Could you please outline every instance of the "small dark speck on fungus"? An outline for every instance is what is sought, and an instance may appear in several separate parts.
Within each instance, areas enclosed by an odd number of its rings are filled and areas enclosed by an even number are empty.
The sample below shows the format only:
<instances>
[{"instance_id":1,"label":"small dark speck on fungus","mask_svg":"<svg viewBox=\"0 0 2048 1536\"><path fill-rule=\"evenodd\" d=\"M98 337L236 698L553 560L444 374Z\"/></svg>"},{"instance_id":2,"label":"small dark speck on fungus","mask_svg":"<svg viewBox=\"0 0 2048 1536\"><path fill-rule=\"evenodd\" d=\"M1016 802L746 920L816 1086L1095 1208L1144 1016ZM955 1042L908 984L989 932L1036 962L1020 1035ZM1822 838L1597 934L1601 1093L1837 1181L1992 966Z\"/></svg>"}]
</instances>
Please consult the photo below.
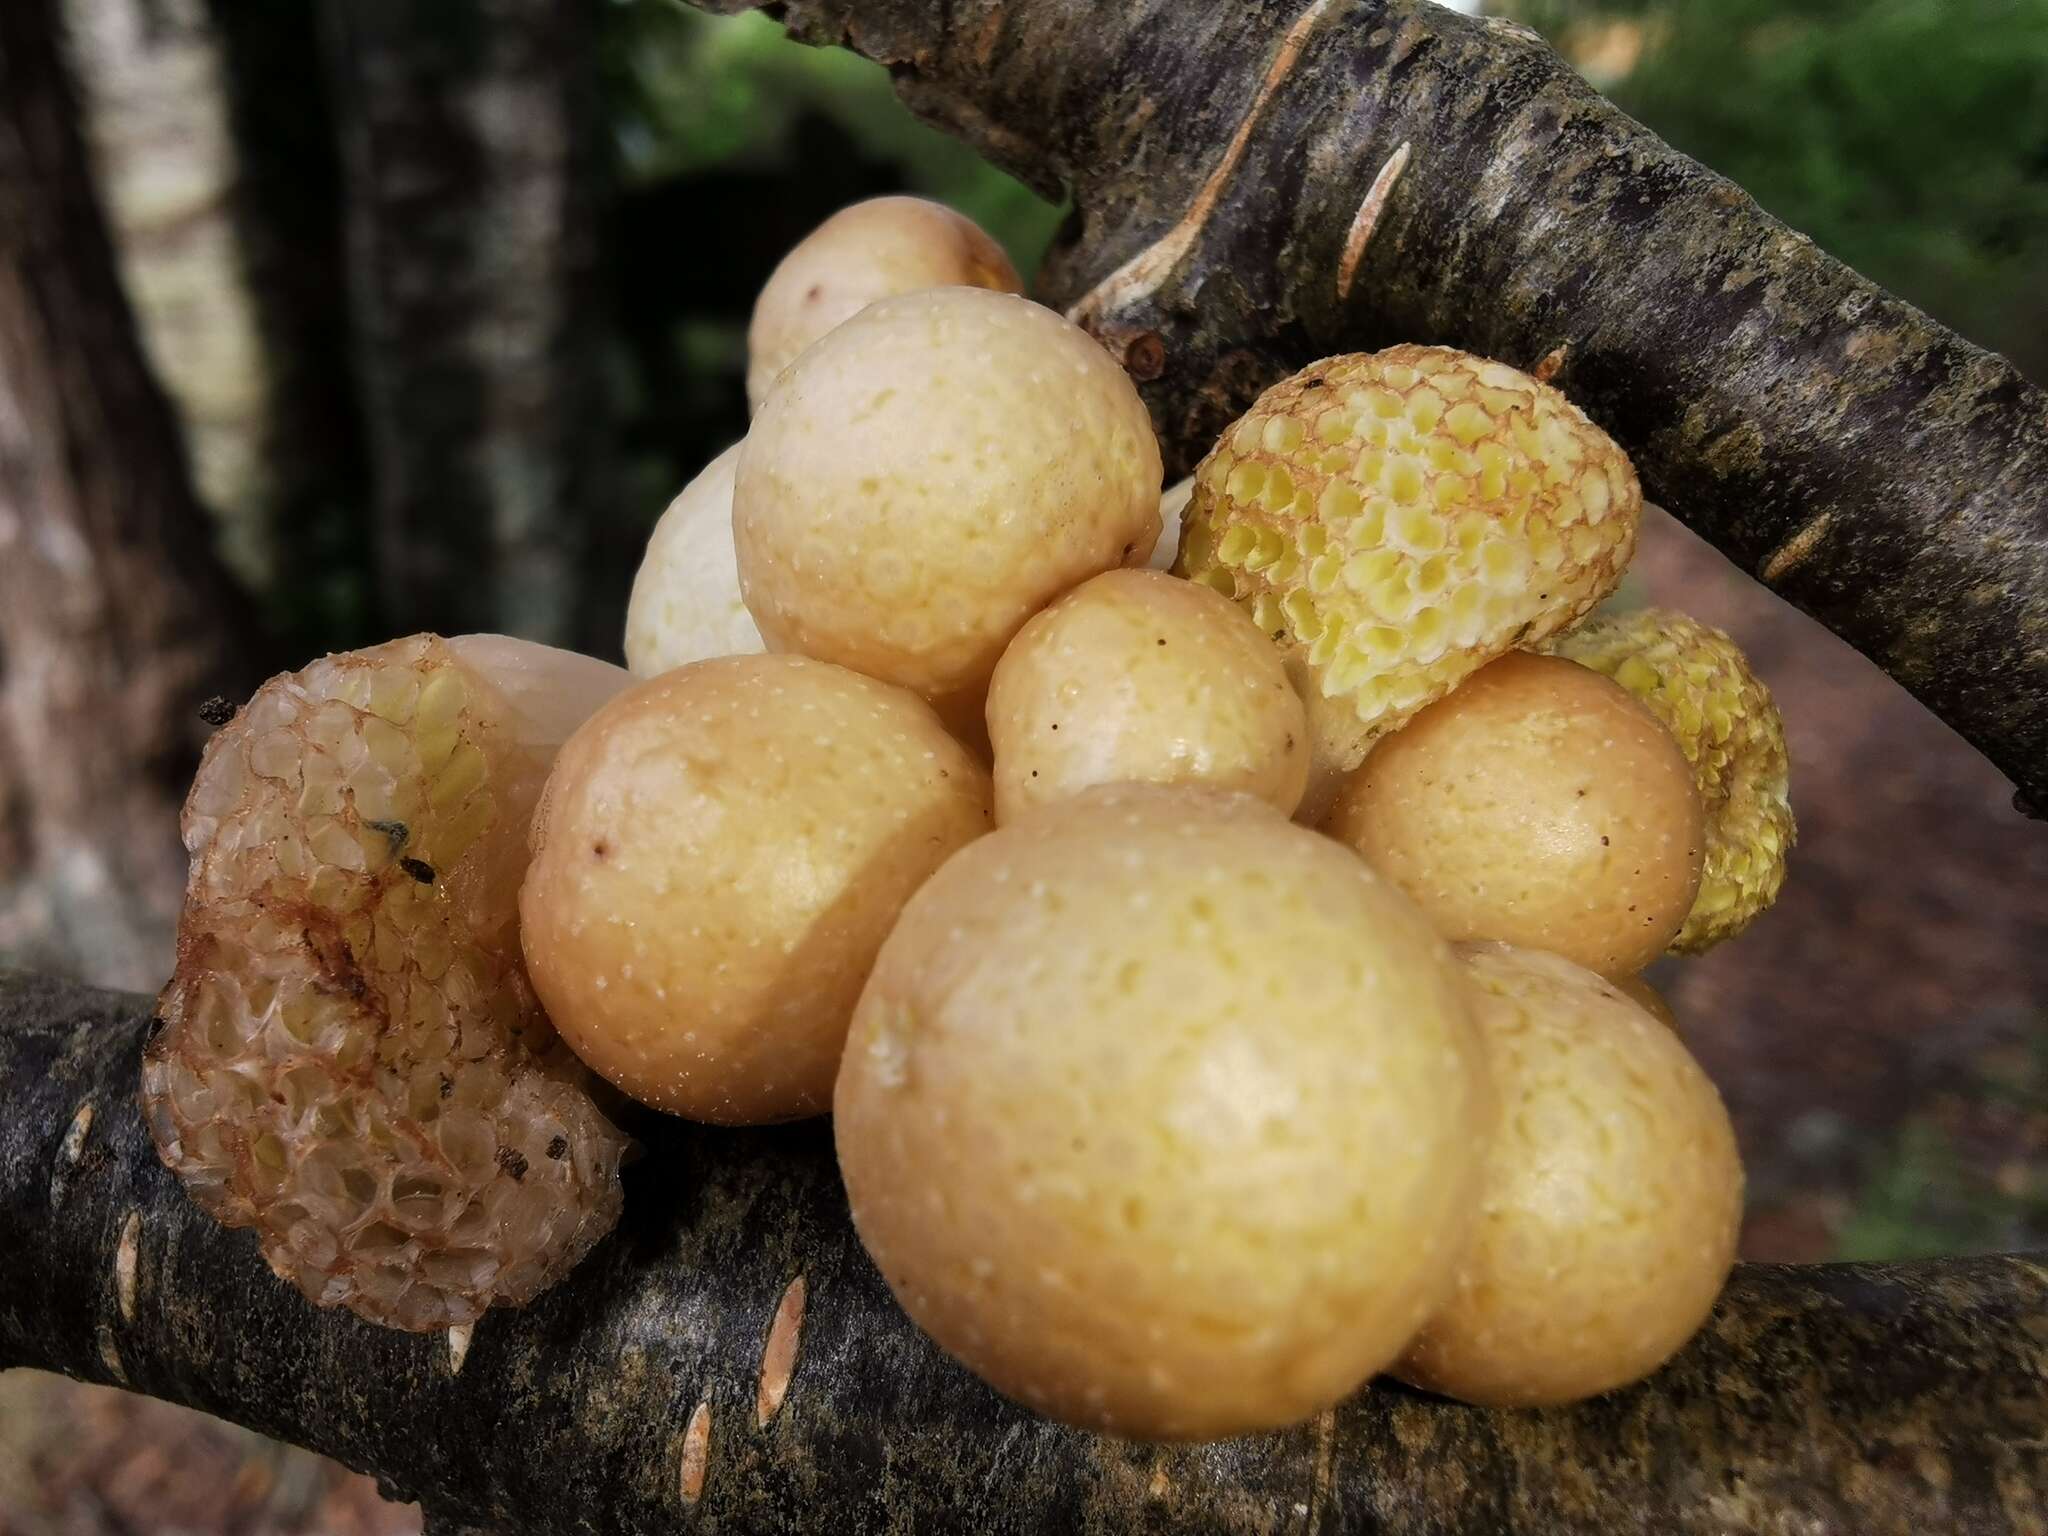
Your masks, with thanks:
<instances>
[{"instance_id":1,"label":"small dark speck on fungus","mask_svg":"<svg viewBox=\"0 0 2048 1536\"><path fill-rule=\"evenodd\" d=\"M566 1136L556 1135L549 1143L546 1150L546 1155L552 1160L560 1160L566 1153L568 1149L568 1142Z\"/></svg>"},{"instance_id":2,"label":"small dark speck on fungus","mask_svg":"<svg viewBox=\"0 0 2048 1536\"><path fill-rule=\"evenodd\" d=\"M416 858L406 857L399 861L401 869L416 881L422 884L433 884L436 878L436 872L430 864Z\"/></svg>"},{"instance_id":3,"label":"small dark speck on fungus","mask_svg":"<svg viewBox=\"0 0 2048 1536\"><path fill-rule=\"evenodd\" d=\"M218 728L229 722L237 712L234 704L221 695L214 695L207 698L198 708L198 713L203 722L210 726Z\"/></svg>"},{"instance_id":4,"label":"small dark speck on fungus","mask_svg":"<svg viewBox=\"0 0 2048 1536\"><path fill-rule=\"evenodd\" d=\"M523 1154L512 1148L499 1148L496 1159L498 1165L516 1181L522 1181L528 1169L528 1162Z\"/></svg>"}]
</instances>

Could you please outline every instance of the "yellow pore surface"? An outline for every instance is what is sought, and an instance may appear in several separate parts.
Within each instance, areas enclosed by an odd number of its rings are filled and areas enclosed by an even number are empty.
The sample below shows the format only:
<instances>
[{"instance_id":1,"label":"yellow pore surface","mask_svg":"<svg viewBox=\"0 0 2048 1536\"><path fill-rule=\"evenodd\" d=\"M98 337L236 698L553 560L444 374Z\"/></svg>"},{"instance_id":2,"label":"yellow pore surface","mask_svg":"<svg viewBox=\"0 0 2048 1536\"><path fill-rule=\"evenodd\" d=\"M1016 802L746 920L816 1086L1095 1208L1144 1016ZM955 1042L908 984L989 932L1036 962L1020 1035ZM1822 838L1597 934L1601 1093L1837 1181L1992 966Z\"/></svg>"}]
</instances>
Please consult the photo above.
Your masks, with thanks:
<instances>
[{"instance_id":1,"label":"yellow pore surface","mask_svg":"<svg viewBox=\"0 0 2048 1536\"><path fill-rule=\"evenodd\" d=\"M758 409L778 373L811 344L876 300L907 292L957 285L1021 294L1023 283L1003 249L972 221L943 205L910 196L888 196L853 204L830 217L782 258L757 299L748 333L749 362L746 385L750 409Z\"/></svg>"},{"instance_id":2,"label":"yellow pore surface","mask_svg":"<svg viewBox=\"0 0 2048 1536\"><path fill-rule=\"evenodd\" d=\"M1706 813L1705 865L1699 894L1672 948L1695 954L1741 932L1775 901L1784 881L1787 855L1797 835L1788 797L1788 759L1782 719L1765 685L1728 634L1671 610L1650 608L1596 619L1554 643L1553 651L1611 677L1644 703L1674 735L1692 767Z\"/></svg>"},{"instance_id":3,"label":"yellow pore surface","mask_svg":"<svg viewBox=\"0 0 2048 1536\"><path fill-rule=\"evenodd\" d=\"M1494 939L1552 951L1605 975L1631 975L1662 953L1690 910L1700 877L1704 830L1701 804L1688 765L1669 733L1623 689L1578 664L1516 652L1486 667L1380 744L1342 786L1326 828L1409 894L1451 939Z\"/></svg>"},{"instance_id":4,"label":"yellow pore surface","mask_svg":"<svg viewBox=\"0 0 2048 1536\"><path fill-rule=\"evenodd\" d=\"M1161 461L1147 412L1123 369L1090 336L1051 311L1012 295L954 287L883 300L834 331L777 380L742 447L736 487L735 534L744 598L771 649L813 655L916 690L954 720L979 718L990 673L1008 642L1031 614L1090 575L1148 559L1160 530Z\"/></svg>"},{"instance_id":5,"label":"yellow pore surface","mask_svg":"<svg viewBox=\"0 0 2048 1536\"><path fill-rule=\"evenodd\" d=\"M1252 793L1291 815L1306 783L1309 757L1306 715L1277 651L1237 608L1212 590L1155 570L1118 570L1094 577L1031 619L1006 651L991 682L986 719L995 756L996 811L999 823L1093 785L1126 781L1196 783Z\"/></svg>"},{"instance_id":6,"label":"yellow pore surface","mask_svg":"<svg viewBox=\"0 0 2048 1536\"><path fill-rule=\"evenodd\" d=\"M839 1158L860 1235L910 1317L999 1391L1066 1422L1144 1438L1211 1438L1291 1424L1342 1398L1388 1363L1441 1300L1467 1230L1492 1109L1466 997L1444 944L1408 902L1349 853L1250 797L1188 787L1116 786L1043 809L963 850L912 901L883 949L854 1021L834 1103Z\"/></svg>"},{"instance_id":7,"label":"yellow pore surface","mask_svg":"<svg viewBox=\"0 0 2048 1536\"><path fill-rule=\"evenodd\" d=\"M565 745L534 825L535 853L520 898L523 944L535 986L560 1032L585 1062L632 1097L660 1109L717 1123L761 1123L825 1111L848 1021L873 958L905 900L952 851L989 827L988 776L914 695L822 662L769 654L701 661L637 686L600 711Z\"/></svg>"},{"instance_id":8,"label":"yellow pore surface","mask_svg":"<svg viewBox=\"0 0 2048 1536\"><path fill-rule=\"evenodd\" d=\"M1406 345L1319 362L1268 390L1202 461L1188 508L1179 570L1237 600L1287 652L1308 703L1320 763L1335 773L1355 767L1374 738L1398 725L1494 657L1574 623L1614 587L1633 554L1642 501L1636 474L1623 451L1557 390L1505 365L1442 348Z\"/></svg>"},{"instance_id":9,"label":"yellow pore surface","mask_svg":"<svg viewBox=\"0 0 2048 1536\"><path fill-rule=\"evenodd\" d=\"M157 1004L164 1026L146 1050L141 1101L160 1153L198 1203L226 1225L255 1227L270 1266L318 1305L344 1305L376 1323L421 1331L474 1321L492 1303L522 1304L561 1276L611 1227L621 1205L617 1169L624 1142L586 1093L587 1076L556 1040L522 972L516 927L528 821L556 746L583 716L629 680L620 668L502 636L417 637L325 658L267 682L209 744L184 809L182 832L193 863L179 929L178 966Z\"/></svg>"},{"instance_id":10,"label":"yellow pore surface","mask_svg":"<svg viewBox=\"0 0 2048 1536\"><path fill-rule=\"evenodd\" d=\"M1502 1407L1564 1402L1610 1390L1645 1376L1676 1352L1703 1324L1733 1262L1742 1207L1742 1171L1730 1122L1713 1085L1670 1030L1599 978L1555 956L1498 945L1466 946L1466 964L1501 1110L1488 1166L1482 1214L1450 1300L1428 1323L1397 1368L1403 1380L1471 1402Z\"/></svg>"},{"instance_id":11,"label":"yellow pore surface","mask_svg":"<svg viewBox=\"0 0 2048 1536\"><path fill-rule=\"evenodd\" d=\"M740 594L732 529L733 485L739 450L737 443L719 455L673 499L654 528L633 585L626 616L624 650L629 669L638 677L648 677L706 657L760 652L764 645Z\"/></svg>"}]
</instances>

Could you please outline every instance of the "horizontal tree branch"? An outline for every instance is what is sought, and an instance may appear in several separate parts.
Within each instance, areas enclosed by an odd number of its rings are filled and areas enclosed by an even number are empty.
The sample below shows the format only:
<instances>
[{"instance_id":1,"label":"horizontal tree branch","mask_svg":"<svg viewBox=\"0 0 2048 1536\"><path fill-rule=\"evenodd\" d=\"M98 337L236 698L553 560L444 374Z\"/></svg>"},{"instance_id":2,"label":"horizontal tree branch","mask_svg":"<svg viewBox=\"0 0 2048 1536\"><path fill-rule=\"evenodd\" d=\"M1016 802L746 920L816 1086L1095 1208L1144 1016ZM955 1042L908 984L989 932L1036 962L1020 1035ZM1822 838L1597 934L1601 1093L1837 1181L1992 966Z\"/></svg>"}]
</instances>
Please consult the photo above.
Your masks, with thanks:
<instances>
[{"instance_id":1,"label":"horizontal tree branch","mask_svg":"<svg viewBox=\"0 0 2048 1536\"><path fill-rule=\"evenodd\" d=\"M1039 281L1049 303L1081 307L1099 335L1132 351L1173 472L1183 471L1266 384L1318 357L1406 340L1453 344L1525 367L1561 352L1556 381L1632 453L1649 493L1757 578L1817 618L1905 685L2012 778L2030 806L2048 810L2048 392L1828 256L1608 103L1527 29L1411 0L786 0L767 7L807 42L844 43L890 67L906 103L1053 197L1071 195L1075 214ZM1344 249L1377 175L1404 144L1412 154L1354 273ZM703 0L712 10L746 10L755 0Z\"/></svg>"},{"instance_id":2,"label":"horizontal tree branch","mask_svg":"<svg viewBox=\"0 0 2048 1536\"><path fill-rule=\"evenodd\" d=\"M249 1234L219 1228L158 1162L134 1099L148 1000L19 975L0 975L0 1366L34 1365L188 1404L338 1457L453 1529L624 1534L663 1531L1102 1533L1444 1532L1994 1532L2035 1530L2048 1477L2048 1268L2022 1257L1819 1267L1740 1266L1706 1331L1668 1368L1641 1386L1566 1409L1493 1413L1378 1384L1300 1430L1206 1447L1158 1447L1090 1437L1037 1419L999 1399L915 1332L854 1239L824 1125L735 1133L649 1117L648 1155L629 1171L625 1223L563 1284L523 1311L491 1313L462 1339L381 1331L342 1311L316 1312L265 1267Z\"/></svg>"}]
</instances>

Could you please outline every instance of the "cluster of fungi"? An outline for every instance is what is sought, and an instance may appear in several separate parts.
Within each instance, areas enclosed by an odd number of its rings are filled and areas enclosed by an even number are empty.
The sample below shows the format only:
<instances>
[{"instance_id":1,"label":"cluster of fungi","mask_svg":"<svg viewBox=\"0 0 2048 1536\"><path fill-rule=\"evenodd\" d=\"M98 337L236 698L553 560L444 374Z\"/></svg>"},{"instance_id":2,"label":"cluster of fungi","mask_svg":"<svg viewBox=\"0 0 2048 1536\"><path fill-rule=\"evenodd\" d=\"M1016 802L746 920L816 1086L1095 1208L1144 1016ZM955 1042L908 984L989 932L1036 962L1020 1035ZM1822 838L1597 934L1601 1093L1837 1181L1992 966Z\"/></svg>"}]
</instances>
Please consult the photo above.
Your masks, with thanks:
<instances>
[{"instance_id":1,"label":"cluster of fungi","mask_svg":"<svg viewBox=\"0 0 2048 1536\"><path fill-rule=\"evenodd\" d=\"M1300 1422L1384 1372L1478 1404L1541 1404L1599 1394L1655 1371L1703 1322L1733 1261L1743 1177L1724 1107L1641 970L1738 934L1776 898L1793 835L1779 716L1731 638L1676 612L1612 607L1643 504L1630 458L1557 388L1502 363L1421 345L1322 360L1268 390L1175 488L1124 365L1078 324L1030 301L994 242L952 212L887 198L828 220L769 277L751 327L750 431L679 495L652 534L626 622L626 669L494 637L401 639L272 680L215 735L185 814L192 869L178 961L144 1065L144 1097L161 1153L214 1216L258 1230L271 1265L310 1297L404 1329L438 1328L529 1299L587 1253L620 1211L618 1101L725 1126L830 1114L855 1228L905 1311L938 1343L1004 1393L1058 1420L1132 1437L1206 1439Z\"/></svg>"}]
</instances>

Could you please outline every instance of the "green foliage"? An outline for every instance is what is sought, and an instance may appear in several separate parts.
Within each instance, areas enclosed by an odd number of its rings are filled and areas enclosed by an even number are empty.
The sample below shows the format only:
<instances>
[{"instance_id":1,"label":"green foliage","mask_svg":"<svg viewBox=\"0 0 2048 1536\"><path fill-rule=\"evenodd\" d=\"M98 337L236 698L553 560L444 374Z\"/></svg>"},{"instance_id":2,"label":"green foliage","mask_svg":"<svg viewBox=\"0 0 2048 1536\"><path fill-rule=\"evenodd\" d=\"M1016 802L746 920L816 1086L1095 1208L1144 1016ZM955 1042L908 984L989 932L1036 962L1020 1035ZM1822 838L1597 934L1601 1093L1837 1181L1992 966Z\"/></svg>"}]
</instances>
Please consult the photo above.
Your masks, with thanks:
<instances>
[{"instance_id":1,"label":"green foliage","mask_svg":"<svg viewBox=\"0 0 2048 1536\"><path fill-rule=\"evenodd\" d=\"M1583 63L1617 102L1673 143L1743 185L1768 208L1844 260L2042 377L2048 372L2048 0L1516 0L1503 7L1537 26ZM1640 58L1619 79L1601 80L1598 71L1641 45Z\"/></svg>"},{"instance_id":2,"label":"green foliage","mask_svg":"<svg viewBox=\"0 0 2048 1536\"><path fill-rule=\"evenodd\" d=\"M973 218L1004 244L1023 273L1033 272L1057 226L1061 211L985 162L964 144L915 119L896 98L885 69L842 48L806 48L789 40L781 26L758 12L718 19L670 0L614 0L611 108L623 172L632 183L696 175L714 168L739 165L803 175L793 147L795 124L807 113L826 118L873 158L896 166L906 188L949 205Z\"/></svg>"}]
</instances>

